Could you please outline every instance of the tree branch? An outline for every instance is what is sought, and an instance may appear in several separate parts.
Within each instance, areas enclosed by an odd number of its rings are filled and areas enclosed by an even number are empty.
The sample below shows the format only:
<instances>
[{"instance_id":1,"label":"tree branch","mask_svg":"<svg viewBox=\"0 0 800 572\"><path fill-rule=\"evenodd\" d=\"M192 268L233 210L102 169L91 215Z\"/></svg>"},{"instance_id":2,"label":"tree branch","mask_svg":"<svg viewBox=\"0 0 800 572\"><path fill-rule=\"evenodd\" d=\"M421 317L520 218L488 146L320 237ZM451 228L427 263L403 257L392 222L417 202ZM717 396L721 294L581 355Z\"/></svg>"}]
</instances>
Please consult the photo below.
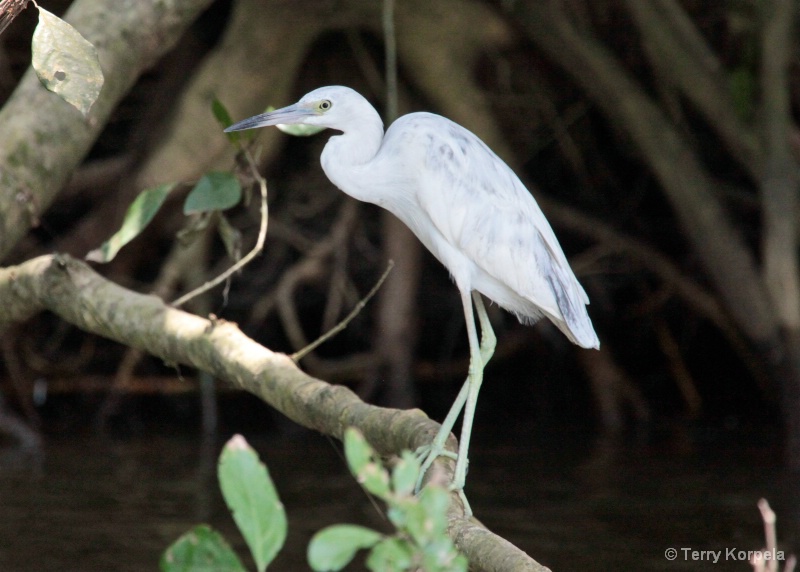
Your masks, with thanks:
<instances>
[{"instance_id":1,"label":"tree branch","mask_svg":"<svg viewBox=\"0 0 800 572\"><path fill-rule=\"evenodd\" d=\"M761 36L761 83L763 123L762 134L765 150L764 168L760 181L760 191L762 202L764 280L777 316L782 326L795 331L800 330L800 276L798 267L796 215L798 202L798 165L793 156L790 144L790 134L793 127L790 104L789 69L793 46L794 2L790 0L774 0L760 4L765 18Z\"/></svg>"},{"instance_id":2,"label":"tree branch","mask_svg":"<svg viewBox=\"0 0 800 572\"><path fill-rule=\"evenodd\" d=\"M569 20L562 1L557 0L517 4L518 15L531 37L551 58L565 69L615 125L630 137L657 177L689 240L737 324L751 340L763 347L774 345L777 339L776 320L753 256L739 231L712 192L713 182L696 155L691 145L606 47L587 35L582 35Z\"/></svg>"},{"instance_id":3,"label":"tree branch","mask_svg":"<svg viewBox=\"0 0 800 572\"><path fill-rule=\"evenodd\" d=\"M211 4L210 0L166 0L162 2L126 2L122 4L89 0L75 0L64 18L82 33L97 49L105 78L104 86L87 119L56 95L45 89L30 67L10 98L0 111L0 164L3 168L0 172L0 260L30 228L37 225L40 217L88 151L108 120L112 111L140 74L175 44L184 30L204 8Z\"/></svg>"},{"instance_id":4,"label":"tree branch","mask_svg":"<svg viewBox=\"0 0 800 572\"><path fill-rule=\"evenodd\" d=\"M635 21L653 66L668 77L704 116L733 155L751 175L757 176L759 169L760 149L756 136L740 119L733 104L725 70L698 30L679 3L674 0L657 0L646 2L627 0L626 4Z\"/></svg>"},{"instance_id":5,"label":"tree branch","mask_svg":"<svg viewBox=\"0 0 800 572\"><path fill-rule=\"evenodd\" d=\"M413 450L430 442L440 426L418 410L403 411L364 404L351 390L307 376L287 355L274 353L245 336L234 323L209 320L166 306L160 298L132 292L102 278L83 262L64 255L49 255L33 259L17 266L0 269L0 328L25 319L43 310L50 310L66 321L84 330L145 351L168 362L196 367L256 395L294 421L306 427L341 439L347 426L356 426L381 455L394 455L405 449ZM454 501L450 509L450 534L457 546L469 559L474 569L491 571L516 570L542 572L547 570L523 552L475 521L465 519L460 502ZM438 469L452 479L453 461L443 458L437 461ZM455 439L451 436L449 444L454 451Z\"/></svg>"}]
</instances>

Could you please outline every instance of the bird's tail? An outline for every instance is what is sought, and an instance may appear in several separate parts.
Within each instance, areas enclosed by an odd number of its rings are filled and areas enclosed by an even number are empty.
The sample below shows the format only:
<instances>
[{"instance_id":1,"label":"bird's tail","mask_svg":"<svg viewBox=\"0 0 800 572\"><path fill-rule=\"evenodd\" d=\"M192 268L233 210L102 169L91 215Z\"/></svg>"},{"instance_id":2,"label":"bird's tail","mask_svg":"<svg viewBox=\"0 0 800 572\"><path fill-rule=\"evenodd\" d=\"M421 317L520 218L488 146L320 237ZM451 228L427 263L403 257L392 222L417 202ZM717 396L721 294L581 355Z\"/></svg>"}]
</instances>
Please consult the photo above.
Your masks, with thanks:
<instances>
[{"instance_id":1,"label":"bird's tail","mask_svg":"<svg viewBox=\"0 0 800 572\"><path fill-rule=\"evenodd\" d=\"M581 347L599 349L600 342L594 329L586 308L588 304L588 298L574 275L564 276L562 271L556 271L555 275L548 275L547 279L556 297L557 304L561 313L561 318L549 315L550 320L573 342Z\"/></svg>"}]
</instances>

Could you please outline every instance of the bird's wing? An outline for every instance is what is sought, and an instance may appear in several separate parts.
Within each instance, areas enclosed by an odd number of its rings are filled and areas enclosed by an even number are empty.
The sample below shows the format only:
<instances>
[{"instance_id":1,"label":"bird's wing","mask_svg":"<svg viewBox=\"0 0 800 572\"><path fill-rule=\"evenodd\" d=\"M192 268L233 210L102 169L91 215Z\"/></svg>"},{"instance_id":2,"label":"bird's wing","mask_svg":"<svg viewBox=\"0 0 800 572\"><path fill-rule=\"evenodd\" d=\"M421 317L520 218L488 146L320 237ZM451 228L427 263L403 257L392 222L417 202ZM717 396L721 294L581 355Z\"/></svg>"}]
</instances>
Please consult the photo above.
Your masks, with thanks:
<instances>
[{"instance_id":1,"label":"bird's wing","mask_svg":"<svg viewBox=\"0 0 800 572\"><path fill-rule=\"evenodd\" d=\"M584 306L589 298L575 277L551 228L535 200L511 169L476 136L454 122L433 114L412 114L417 149L422 153L415 162L420 170L417 200L441 235L482 270L540 308L564 331L563 325L568 325L568 336L582 345L594 345L594 332ZM557 324L560 318L567 324Z\"/></svg>"}]
</instances>

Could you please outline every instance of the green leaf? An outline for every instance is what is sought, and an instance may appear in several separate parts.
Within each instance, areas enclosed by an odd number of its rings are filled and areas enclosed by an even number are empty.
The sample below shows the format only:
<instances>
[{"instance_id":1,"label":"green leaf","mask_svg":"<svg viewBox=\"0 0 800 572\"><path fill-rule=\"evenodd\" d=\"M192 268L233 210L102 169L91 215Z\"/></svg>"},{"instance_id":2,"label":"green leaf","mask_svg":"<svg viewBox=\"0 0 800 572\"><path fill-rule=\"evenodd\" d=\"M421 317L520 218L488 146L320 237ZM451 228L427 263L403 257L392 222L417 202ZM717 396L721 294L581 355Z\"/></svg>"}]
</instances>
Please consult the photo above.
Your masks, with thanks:
<instances>
[{"instance_id":1,"label":"green leaf","mask_svg":"<svg viewBox=\"0 0 800 572\"><path fill-rule=\"evenodd\" d=\"M364 527L355 525L335 525L326 528L314 535L308 547L308 563L314 571L338 571L345 567L353 558L358 550L370 548L380 541L383 537L380 533Z\"/></svg>"},{"instance_id":2,"label":"green leaf","mask_svg":"<svg viewBox=\"0 0 800 572\"><path fill-rule=\"evenodd\" d=\"M233 121L227 109L224 105L218 98L214 97L212 101L212 112L214 116L223 128L223 129L228 127L232 125Z\"/></svg>"},{"instance_id":3,"label":"green leaf","mask_svg":"<svg viewBox=\"0 0 800 572\"><path fill-rule=\"evenodd\" d=\"M430 529L433 535L445 535L447 528L447 513L451 499L451 493L444 488L439 486L427 486L420 494L418 498L419 505L423 508L430 523Z\"/></svg>"},{"instance_id":4,"label":"green leaf","mask_svg":"<svg viewBox=\"0 0 800 572\"><path fill-rule=\"evenodd\" d=\"M400 496L410 496L414 491L421 466L416 456L409 451L403 451L400 461L394 467L392 473L392 487L395 493Z\"/></svg>"},{"instance_id":5,"label":"green leaf","mask_svg":"<svg viewBox=\"0 0 800 572\"><path fill-rule=\"evenodd\" d=\"M229 172L210 172L203 176L188 195L183 207L183 211L186 215L203 212L226 210L238 204L241 199L242 193L241 185L236 177Z\"/></svg>"},{"instance_id":6,"label":"green leaf","mask_svg":"<svg viewBox=\"0 0 800 572\"><path fill-rule=\"evenodd\" d=\"M46 10L38 6L39 14L39 22L34 32L32 42L32 65L43 85L80 111L86 117L101 91L104 79L95 47L82 36L75 28Z\"/></svg>"},{"instance_id":7,"label":"green leaf","mask_svg":"<svg viewBox=\"0 0 800 572\"><path fill-rule=\"evenodd\" d=\"M221 489L226 502L236 522L250 549L259 571L263 572L281 548L286 538L287 522L283 506L279 500L266 466L260 462L258 456L241 435L235 435L224 447L219 461L218 474Z\"/></svg>"},{"instance_id":8,"label":"green leaf","mask_svg":"<svg viewBox=\"0 0 800 572\"><path fill-rule=\"evenodd\" d=\"M199 525L183 535L170 546L163 554L160 560L159 564L161 572L245 572L245 569L238 557L220 534L207 525Z\"/></svg>"},{"instance_id":9,"label":"green leaf","mask_svg":"<svg viewBox=\"0 0 800 572\"><path fill-rule=\"evenodd\" d=\"M234 123L227 109L224 105L218 98L214 97L212 101L212 112L214 116L223 129L228 127ZM248 132L242 132L236 131L225 134L231 142L236 143L240 141Z\"/></svg>"},{"instance_id":10,"label":"green leaf","mask_svg":"<svg viewBox=\"0 0 800 572\"><path fill-rule=\"evenodd\" d=\"M467 572L468 566L468 561L466 557L458 552L449 537L443 536L432 541L423 547L422 552L422 569L428 572L434 572L438 571L447 572Z\"/></svg>"},{"instance_id":11,"label":"green leaf","mask_svg":"<svg viewBox=\"0 0 800 572\"><path fill-rule=\"evenodd\" d=\"M365 489L372 494L377 496L387 501L390 495L389 477L388 473L379 462L370 462L356 477L358 482L362 484Z\"/></svg>"},{"instance_id":12,"label":"green leaf","mask_svg":"<svg viewBox=\"0 0 800 572\"><path fill-rule=\"evenodd\" d=\"M412 565L413 555L413 551L408 542L394 537L384 538L384 539L373 547L366 561L366 565L368 569L379 572L385 572L409 570Z\"/></svg>"},{"instance_id":13,"label":"green leaf","mask_svg":"<svg viewBox=\"0 0 800 572\"><path fill-rule=\"evenodd\" d=\"M389 477L388 472L383 468L374 452L361 433L357 429L350 427L345 432L345 454L350 468L359 483L369 492L385 500L390 496Z\"/></svg>"},{"instance_id":14,"label":"green leaf","mask_svg":"<svg viewBox=\"0 0 800 572\"><path fill-rule=\"evenodd\" d=\"M446 532L447 520L447 512L450 494L443 487L428 486L420 493L417 503L408 505L406 516L406 529L416 543L422 546L434 539L444 536Z\"/></svg>"},{"instance_id":15,"label":"green leaf","mask_svg":"<svg viewBox=\"0 0 800 572\"><path fill-rule=\"evenodd\" d=\"M345 430L344 441L345 454L351 473L356 475L363 470L365 466L369 463L374 455L374 452L359 430L354 427L349 427Z\"/></svg>"},{"instance_id":16,"label":"green leaf","mask_svg":"<svg viewBox=\"0 0 800 572\"><path fill-rule=\"evenodd\" d=\"M106 263L112 260L121 248L141 233L151 221L172 189L176 186L176 183L167 183L141 192L128 208L123 223L118 231L108 240L102 244L100 248L93 250L86 255L86 260L95 262Z\"/></svg>"},{"instance_id":17,"label":"green leaf","mask_svg":"<svg viewBox=\"0 0 800 572\"><path fill-rule=\"evenodd\" d=\"M296 124L280 124L276 125L278 129L287 134L294 136L305 137L314 135L326 129L326 127L312 125Z\"/></svg>"}]
</instances>

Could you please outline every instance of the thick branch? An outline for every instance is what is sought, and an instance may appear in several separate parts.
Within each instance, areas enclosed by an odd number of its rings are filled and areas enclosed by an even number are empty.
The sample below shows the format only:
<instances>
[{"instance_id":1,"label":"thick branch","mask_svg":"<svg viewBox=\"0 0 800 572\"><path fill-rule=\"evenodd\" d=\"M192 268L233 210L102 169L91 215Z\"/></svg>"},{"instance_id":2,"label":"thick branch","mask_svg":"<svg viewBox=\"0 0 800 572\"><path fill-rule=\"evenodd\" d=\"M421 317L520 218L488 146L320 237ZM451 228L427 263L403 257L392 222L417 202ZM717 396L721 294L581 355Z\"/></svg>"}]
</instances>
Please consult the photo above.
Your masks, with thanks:
<instances>
[{"instance_id":1,"label":"thick branch","mask_svg":"<svg viewBox=\"0 0 800 572\"><path fill-rule=\"evenodd\" d=\"M103 89L87 120L58 96L44 89L32 69L28 70L11 97L0 112L0 164L3 168L0 172L0 258L4 257L16 243L38 220L72 172L88 151L119 101L127 92L141 72L150 66L177 41L183 31L208 4L211 0L166 0L157 3L132 0L121 2L99 2L95 0L76 0L64 18L75 27L97 48L105 79Z\"/></svg>"},{"instance_id":2,"label":"thick branch","mask_svg":"<svg viewBox=\"0 0 800 572\"><path fill-rule=\"evenodd\" d=\"M798 202L798 166L792 155L790 144L790 133L793 127L790 106L789 69L792 47L795 3L790 0L774 0L762 4L765 20L762 32L761 77L763 128L762 132L765 150L764 170L760 182L760 189L763 207L763 243L764 279L780 324L791 330L800 330L800 277L798 273L796 213Z\"/></svg>"},{"instance_id":3,"label":"thick branch","mask_svg":"<svg viewBox=\"0 0 800 572\"><path fill-rule=\"evenodd\" d=\"M358 427L382 455L398 454L403 449L415 449L431 441L439 426L418 410L403 411L367 405L347 388L328 384L305 374L285 355L272 352L245 336L234 323L219 321L213 322L167 306L157 297L134 293L104 279L82 262L66 256L40 256L21 265L0 270L0 327L23 320L42 310L49 310L77 327L158 356L167 362L185 364L208 372L258 396L296 422L306 427L340 438L348 426ZM547 570L520 550L474 521L464 519L461 504L453 501L450 511L450 533L460 550L465 553L477 570L505 570L542 571ZM437 465L452 479L452 462L441 460Z\"/></svg>"}]
</instances>

